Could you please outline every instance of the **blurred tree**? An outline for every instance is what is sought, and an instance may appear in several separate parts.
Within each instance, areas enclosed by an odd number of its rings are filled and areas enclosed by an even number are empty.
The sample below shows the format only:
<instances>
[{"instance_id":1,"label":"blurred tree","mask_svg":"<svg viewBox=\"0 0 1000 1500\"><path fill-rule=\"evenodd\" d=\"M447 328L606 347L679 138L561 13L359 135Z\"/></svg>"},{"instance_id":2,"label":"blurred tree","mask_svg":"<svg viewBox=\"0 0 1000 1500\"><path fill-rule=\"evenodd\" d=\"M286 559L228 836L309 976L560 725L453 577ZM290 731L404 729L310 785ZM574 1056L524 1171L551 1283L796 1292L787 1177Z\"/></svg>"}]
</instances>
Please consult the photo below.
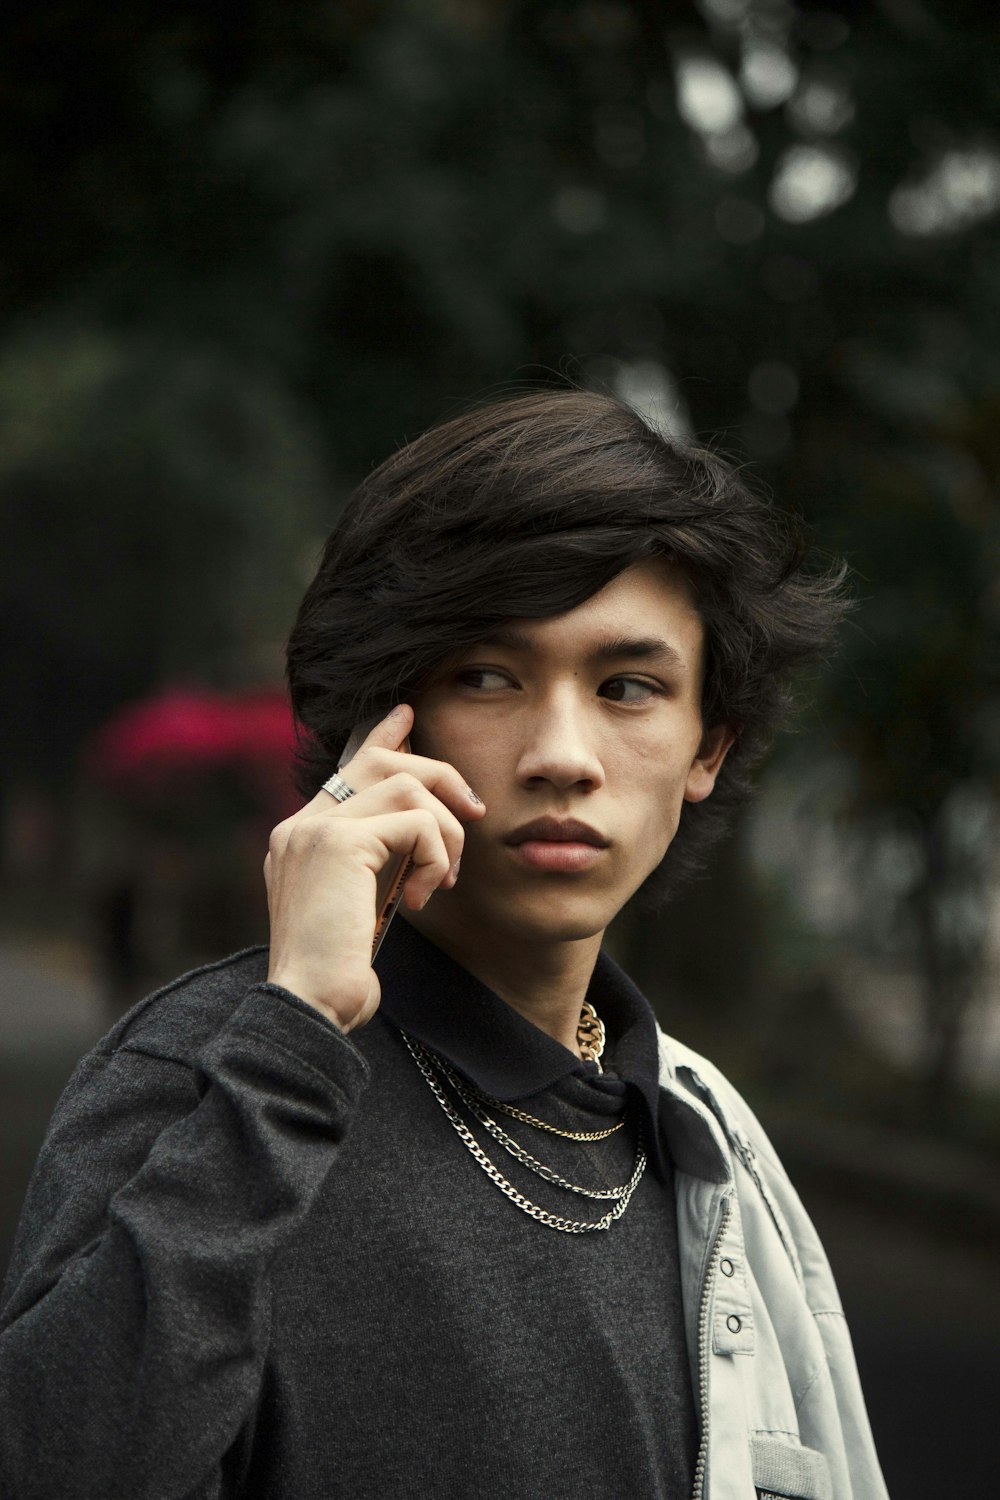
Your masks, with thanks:
<instances>
[{"instance_id":1,"label":"blurred tree","mask_svg":"<svg viewBox=\"0 0 1000 1500\"><path fill-rule=\"evenodd\" d=\"M0 652L6 699L0 750L9 776L64 782L74 766L81 741L119 703L157 681L186 678L230 682L280 671L278 651L262 662L261 649L281 640L297 589L297 565L316 510L321 471L314 443L266 372L248 370L216 350L85 328L40 325L34 336L9 343L0 364L0 612L3 619Z\"/></svg>"},{"instance_id":2,"label":"blurred tree","mask_svg":"<svg viewBox=\"0 0 1000 1500\"><path fill-rule=\"evenodd\" d=\"M1000 513L997 503L1000 452L996 441L997 397L974 385L964 393L937 347L932 362L917 349L899 366L867 349L856 350L852 361L881 394L870 403L886 415L868 434L855 419L841 428L853 482L844 488L843 534L851 536L856 565L870 594L829 688L842 749L851 759L852 785L847 804L860 897L853 906L855 926L875 949L905 956L923 976L924 1050L920 1070L930 1113L949 1109L964 1060L965 1020L989 981L985 966L997 893L995 853L1000 813Z\"/></svg>"}]
</instances>

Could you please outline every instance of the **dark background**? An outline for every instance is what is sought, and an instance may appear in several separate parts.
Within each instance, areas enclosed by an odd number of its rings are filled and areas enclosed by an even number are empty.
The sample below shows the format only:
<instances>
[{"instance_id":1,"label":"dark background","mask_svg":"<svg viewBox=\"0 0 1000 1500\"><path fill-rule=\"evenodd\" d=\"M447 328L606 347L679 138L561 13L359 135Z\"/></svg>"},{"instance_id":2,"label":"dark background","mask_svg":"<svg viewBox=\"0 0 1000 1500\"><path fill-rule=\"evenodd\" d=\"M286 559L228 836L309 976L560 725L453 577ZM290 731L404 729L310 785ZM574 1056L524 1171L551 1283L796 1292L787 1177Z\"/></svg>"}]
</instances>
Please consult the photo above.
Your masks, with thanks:
<instances>
[{"instance_id":1,"label":"dark background","mask_svg":"<svg viewBox=\"0 0 1000 1500\"><path fill-rule=\"evenodd\" d=\"M761 795L703 882L660 917L624 915L611 939L672 1030L725 1065L773 1132L824 1234L844 1290L890 1488L898 1497L991 1492L1000 1310L998 805L1000 742L1000 342L998 11L962 0L885 0L824 6L775 0L703 0L698 4L476 0L219 4L136 0L124 11L74 0L6 10L0 54L2 250L0 254L0 763L2 1220L6 1244L47 1115L73 1060L121 1006L186 965L265 935L259 868L269 824L292 803L281 745L196 759L163 717L161 753L127 775L109 776L105 726L129 703L195 690L214 706L280 685L282 639L319 545L353 483L398 443L481 397L567 379L623 393L663 426L719 448L804 516L819 549L848 557L860 602L838 652L804 694L803 726L766 766Z\"/></svg>"}]
</instances>

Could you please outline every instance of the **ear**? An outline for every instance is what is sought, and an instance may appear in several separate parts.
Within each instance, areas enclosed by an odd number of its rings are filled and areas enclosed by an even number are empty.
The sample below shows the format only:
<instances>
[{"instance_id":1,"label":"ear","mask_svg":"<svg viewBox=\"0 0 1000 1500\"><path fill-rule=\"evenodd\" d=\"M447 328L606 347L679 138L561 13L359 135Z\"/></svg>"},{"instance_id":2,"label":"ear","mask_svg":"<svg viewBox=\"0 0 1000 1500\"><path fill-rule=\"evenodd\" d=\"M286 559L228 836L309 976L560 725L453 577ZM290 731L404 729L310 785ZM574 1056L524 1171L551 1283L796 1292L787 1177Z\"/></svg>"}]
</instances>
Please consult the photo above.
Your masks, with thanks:
<instances>
[{"instance_id":1,"label":"ear","mask_svg":"<svg viewBox=\"0 0 1000 1500\"><path fill-rule=\"evenodd\" d=\"M736 732L731 726L723 724L716 726L705 732L689 771L684 792L684 801L699 802L707 798L713 791L717 777L728 751L736 739Z\"/></svg>"}]
</instances>

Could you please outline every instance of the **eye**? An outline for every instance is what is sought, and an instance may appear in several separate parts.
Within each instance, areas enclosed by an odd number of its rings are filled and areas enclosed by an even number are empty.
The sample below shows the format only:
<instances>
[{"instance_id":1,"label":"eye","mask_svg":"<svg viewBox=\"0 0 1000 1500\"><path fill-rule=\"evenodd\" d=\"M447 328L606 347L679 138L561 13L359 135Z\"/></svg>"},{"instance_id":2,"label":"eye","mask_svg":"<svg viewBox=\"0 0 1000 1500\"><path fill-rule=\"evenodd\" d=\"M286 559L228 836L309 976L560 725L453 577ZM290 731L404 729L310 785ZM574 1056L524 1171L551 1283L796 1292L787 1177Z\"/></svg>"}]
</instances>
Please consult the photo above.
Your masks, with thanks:
<instances>
[{"instance_id":1,"label":"eye","mask_svg":"<svg viewBox=\"0 0 1000 1500\"><path fill-rule=\"evenodd\" d=\"M458 680L462 685L483 691L502 689L511 685L508 676L494 669L484 668L464 668L458 674Z\"/></svg>"},{"instance_id":2,"label":"eye","mask_svg":"<svg viewBox=\"0 0 1000 1500\"><path fill-rule=\"evenodd\" d=\"M655 683L644 679L628 677L614 677L601 684L600 693L611 701L629 704L636 704L648 701L651 697L660 695L662 691Z\"/></svg>"}]
</instances>

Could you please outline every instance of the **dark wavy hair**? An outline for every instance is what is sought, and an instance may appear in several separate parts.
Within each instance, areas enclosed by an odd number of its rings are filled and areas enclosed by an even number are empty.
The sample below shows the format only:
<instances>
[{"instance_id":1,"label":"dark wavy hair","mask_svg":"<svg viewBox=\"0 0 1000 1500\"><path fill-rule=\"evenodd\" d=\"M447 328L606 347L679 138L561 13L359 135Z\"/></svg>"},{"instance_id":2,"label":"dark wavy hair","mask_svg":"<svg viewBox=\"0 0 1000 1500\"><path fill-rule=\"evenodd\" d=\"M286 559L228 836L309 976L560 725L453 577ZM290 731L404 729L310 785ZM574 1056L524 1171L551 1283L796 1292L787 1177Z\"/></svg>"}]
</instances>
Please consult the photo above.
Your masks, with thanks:
<instances>
[{"instance_id":1,"label":"dark wavy hair","mask_svg":"<svg viewBox=\"0 0 1000 1500\"><path fill-rule=\"evenodd\" d=\"M310 797L334 769L353 724L384 715L395 701L409 697L448 654L474 644L502 620L559 615L584 602L630 565L662 557L681 570L692 585L707 639L701 714L706 727L725 723L739 732L710 799L684 804L678 831L662 864L646 881L642 894L655 903L702 866L705 854L750 789L749 773L789 714L792 675L823 650L846 607L843 567L809 568L796 522L747 487L733 467L712 453L666 440L628 405L608 395L579 390L545 390L477 408L426 432L381 463L356 489L328 541L289 638L287 660L293 709L301 729L298 788Z\"/></svg>"}]
</instances>

